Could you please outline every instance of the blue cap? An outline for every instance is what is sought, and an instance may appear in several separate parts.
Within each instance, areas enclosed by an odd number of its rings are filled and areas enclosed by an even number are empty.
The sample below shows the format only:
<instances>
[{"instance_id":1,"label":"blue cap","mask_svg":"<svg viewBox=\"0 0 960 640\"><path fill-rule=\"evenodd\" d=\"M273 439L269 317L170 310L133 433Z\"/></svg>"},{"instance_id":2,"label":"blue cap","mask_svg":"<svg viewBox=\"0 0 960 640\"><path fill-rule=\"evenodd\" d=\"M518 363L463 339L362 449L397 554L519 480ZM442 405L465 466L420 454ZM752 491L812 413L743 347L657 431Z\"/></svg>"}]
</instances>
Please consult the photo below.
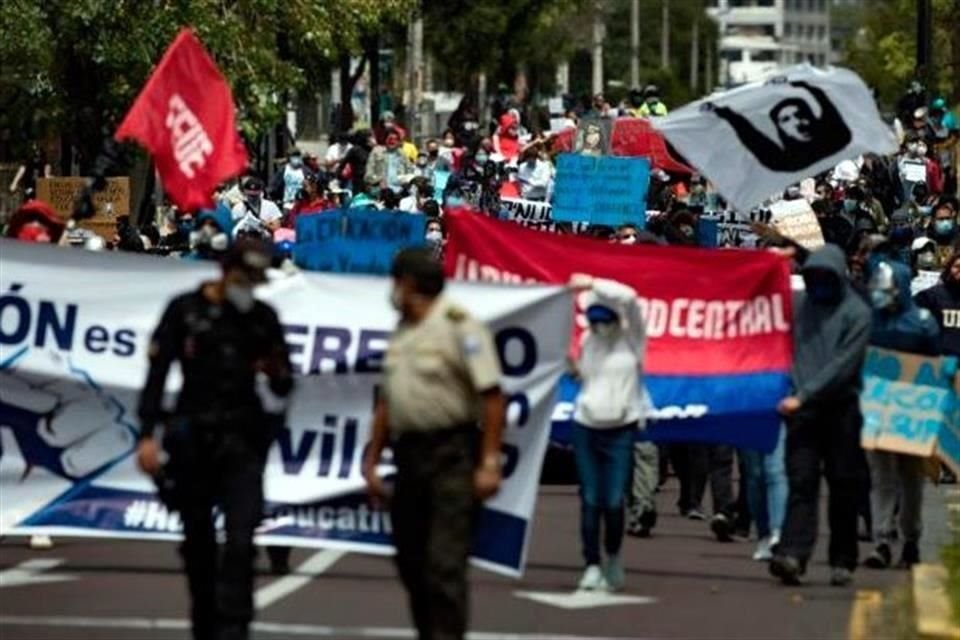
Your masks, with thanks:
<instances>
[{"instance_id":1,"label":"blue cap","mask_svg":"<svg viewBox=\"0 0 960 640\"><path fill-rule=\"evenodd\" d=\"M591 324L598 323L613 323L618 322L619 316L616 311L607 306L599 304L592 304L586 311L586 317Z\"/></svg>"}]
</instances>

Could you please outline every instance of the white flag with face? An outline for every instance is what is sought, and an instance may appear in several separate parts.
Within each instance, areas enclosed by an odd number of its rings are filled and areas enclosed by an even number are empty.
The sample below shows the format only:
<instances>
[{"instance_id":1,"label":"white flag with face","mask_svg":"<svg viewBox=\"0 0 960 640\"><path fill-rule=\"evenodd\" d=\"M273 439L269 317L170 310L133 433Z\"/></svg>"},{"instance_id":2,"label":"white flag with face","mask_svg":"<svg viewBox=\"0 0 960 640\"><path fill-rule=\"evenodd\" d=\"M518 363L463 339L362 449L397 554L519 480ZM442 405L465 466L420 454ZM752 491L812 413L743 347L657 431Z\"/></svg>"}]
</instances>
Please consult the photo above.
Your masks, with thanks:
<instances>
[{"instance_id":1,"label":"white flag with face","mask_svg":"<svg viewBox=\"0 0 960 640\"><path fill-rule=\"evenodd\" d=\"M839 162L870 152L881 154L894 153L898 147L892 130L881 118L869 89L854 72L838 68L822 70L804 65L788 69L783 74L761 83L753 83L685 106L653 122L667 139L692 165L713 182L719 192L738 209L747 210L774 194L806 178L835 167Z\"/></svg>"}]
</instances>

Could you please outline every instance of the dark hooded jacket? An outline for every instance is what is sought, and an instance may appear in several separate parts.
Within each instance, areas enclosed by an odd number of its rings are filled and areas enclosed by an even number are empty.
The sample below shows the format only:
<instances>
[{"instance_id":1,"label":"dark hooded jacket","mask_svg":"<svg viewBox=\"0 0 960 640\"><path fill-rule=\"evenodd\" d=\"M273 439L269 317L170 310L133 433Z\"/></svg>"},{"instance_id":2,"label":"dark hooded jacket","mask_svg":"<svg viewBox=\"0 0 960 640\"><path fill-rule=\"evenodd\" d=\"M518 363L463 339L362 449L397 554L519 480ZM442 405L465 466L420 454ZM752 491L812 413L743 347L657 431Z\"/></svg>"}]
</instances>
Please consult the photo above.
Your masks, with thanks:
<instances>
[{"instance_id":1,"label":"dark hooded jacket","mask_svg":"<svg viewBox=\"0 0 960 640\"><path fill-rule=\"evenodd\" d=\"M809 292L798 292L794 302L794 363L792 373L794 391L804 405L821 406L828 403L856 401L861 389L861 372L866 350L870 340L871 309L853 289L847 278L845 256L839 247L829 244L810 255L803 268L803 273L806 277L813 269L830 273L832 295L827 299L818 299Z\"/></svg>"},{"instance_id":2,"label":"dark hooded jacket","mask_svg":"<svg viewBox=\"0 0 960 640\"><path fill-rule=\"evenodd\" d=\"M898 262L893 261L885 263L892 269L894 282L896 289L896 307L892 309L874 309L870 345L908 353L935 356L940 354L939 338L940 330L931 312L916 305L910 294L911 276L909 268Z\"/></svg>"},{"instance_id":3,"label":"dark hooded jacket","mask_svg":"<svg viewBox=\"0 0 960 640\"><path fill-rule=\"evenodd\" d=\"M960 356L960 286L951 282L950 273L953 264L960 258L960 253L948 260L941 277L941 282L932 288L919 292L915 298L917 304L921 307L930 311L940 328L940 350L943 355L949 355Z\"/></svg>"}]
</instances>

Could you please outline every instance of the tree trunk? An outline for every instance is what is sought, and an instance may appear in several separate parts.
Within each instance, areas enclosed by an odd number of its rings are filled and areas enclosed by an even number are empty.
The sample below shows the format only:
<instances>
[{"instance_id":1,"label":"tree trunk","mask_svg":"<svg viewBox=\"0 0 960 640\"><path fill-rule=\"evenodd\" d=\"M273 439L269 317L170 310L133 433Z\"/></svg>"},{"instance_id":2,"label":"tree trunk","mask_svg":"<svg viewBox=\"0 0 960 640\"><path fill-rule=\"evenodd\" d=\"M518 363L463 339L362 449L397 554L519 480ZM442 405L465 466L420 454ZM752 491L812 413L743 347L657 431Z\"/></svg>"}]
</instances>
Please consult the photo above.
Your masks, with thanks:
<instances>
[{"instance_id":1,"label":"tree trunk","mask_svg":"<svg viewBox=\"0 0 960 640\"><path fill-rule=\"evenodd\" d=\"M639 0L631 0L631 11L630 15L631 25L631 41L630 50L631 52L630 65L631 88L639 88L640 80L640 12Z\"/></svg>"},{"instance_id":2,"label":"tree trunk","mask_svg":"<svg viewBox=\"0 0 960 640\"><path fill-rule=\"evenodd\" d=\"M693 19L692 32L690 62L690 89L693 94L697 93L699 86L699 67L700 27L699 15L695 15Z\"/></svg>"},{"instance_id":3,"label":"tree trunk","mask_svg":"<svg viewBox=\"0 0 960 640\"><path fill-rule=\"evenodd\" d=\"M603 52L605 29L604 21L603 4L603 0L597 0L594 7L592 38L592 91L595 95L603 92L604 88L604 77Z\"/></svg>"},{"instance_id":4,"label":"tree trunk","mask_svg":"<svg viewBox=\"0 0 960 640\"><path fill-rule=\"evenodd\" d=\"M371 125L375 125L379 121L380 115L380 104L381 82L379 44L379 37L375 34L368 38L364 44L365 52L365 57L369 60L370 68L370 84L369 88L370 104L370 119Z\"/></svg>"},{"instance_id":5,"label":"tree trunk","mask_svg":"<svg viewBox=\"0 0 960 640\"><path fill-rule=\"evenodd\" d=\"M669 0L662 0L661 38L661 68L667 70L670 66L670 11Z\"/></svg>"}]
</instances>

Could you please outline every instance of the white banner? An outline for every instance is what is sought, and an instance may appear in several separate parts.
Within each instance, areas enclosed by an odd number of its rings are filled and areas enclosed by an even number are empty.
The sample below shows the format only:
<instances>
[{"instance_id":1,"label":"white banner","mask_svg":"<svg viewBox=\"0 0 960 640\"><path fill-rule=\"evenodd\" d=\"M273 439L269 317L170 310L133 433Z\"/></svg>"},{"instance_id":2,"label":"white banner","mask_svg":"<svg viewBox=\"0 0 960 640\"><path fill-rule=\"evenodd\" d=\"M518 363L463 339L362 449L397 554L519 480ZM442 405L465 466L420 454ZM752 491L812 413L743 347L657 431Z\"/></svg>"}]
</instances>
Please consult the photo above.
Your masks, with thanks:
<instances>
[{"instance_id":1,"label":"white banner","mask_svg":"<svg viewBox=\"0 0 960 640\"><path fill-rule=\"evenodd\" d=\"M655 125L690 164L712 181L722 195L738 209L746 210L791 185L834 167L841 162L869 152L887 154L895 152L898 146L892 130L882 120L869 89L854 72L839 68L820 70L803 64L789 69L764 83L754 83L690 104L654 121Z\"/></svg>"},{"instance_id":2,"label":"white banner","mask_svg":"<svg viewBox=\"0 0 960 640\"><path fill-rule=\"evenodd\" d=\"M547 202L527 200L518 198L501 198L502 207L507 213L507 219L526 227L554 233L557 231L557 226L552 217L552 205ZM575 234L583 233L589 228L589 223L577 222L567 223Z\"/></svg>"},{"instance_id":3,"label":"white banner","mask_svg":"<svg viewBox=\"0 0 960 640\"><path fill-rule=\"evenodd\" d=\"M138 427L134 409L146 374L146 346L167 300L216 273L213 265L119 254L111 255L0 241L0 495L0 534L35 533L170 540L180 537L181 522L155 499L152 483L138 471L132 456ZM298 382L287 425L270 452L265 481L267 512L257 542L390 554L390 515L369 507L360 468L385 347L397 316L388 305L389 279L304 273L271 282L259 295L277 308L288 338ZM504 447L505 479L501 492L484 507L472 556L476 564L510 575L519 575L523 567L558 376L564 371L573 299L560 287L512 287L451 283L448 294L493 329L504 370L503 388L509 399ZM180 380L176 371L167 391L174 392Z\"/></svg>"}]
</instances>

